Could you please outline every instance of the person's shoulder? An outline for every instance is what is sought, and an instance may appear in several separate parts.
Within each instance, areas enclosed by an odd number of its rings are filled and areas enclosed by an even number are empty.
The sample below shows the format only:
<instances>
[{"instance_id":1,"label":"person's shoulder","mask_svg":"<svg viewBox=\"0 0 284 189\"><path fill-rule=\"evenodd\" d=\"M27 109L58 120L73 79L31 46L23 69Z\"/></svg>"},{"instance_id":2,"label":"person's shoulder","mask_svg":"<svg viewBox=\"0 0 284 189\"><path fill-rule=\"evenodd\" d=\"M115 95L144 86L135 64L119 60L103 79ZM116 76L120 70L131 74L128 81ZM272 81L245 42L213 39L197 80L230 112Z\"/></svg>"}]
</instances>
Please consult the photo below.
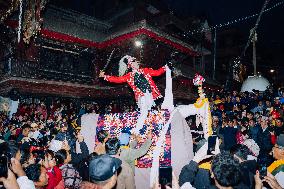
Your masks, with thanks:
<instances>
[{"instance_id":1,"label":"person's shoulder","mask_svg":"<svg viewBox=\"0 0 284 189\"><path fill-rule=\"evenodd\" d=\"M123 175L134 175L133 171L131 167L124 159L120 158L119 158L122 162L121 166L122 172L123 173L125 174Z\"/></svg>"}]
</instances>

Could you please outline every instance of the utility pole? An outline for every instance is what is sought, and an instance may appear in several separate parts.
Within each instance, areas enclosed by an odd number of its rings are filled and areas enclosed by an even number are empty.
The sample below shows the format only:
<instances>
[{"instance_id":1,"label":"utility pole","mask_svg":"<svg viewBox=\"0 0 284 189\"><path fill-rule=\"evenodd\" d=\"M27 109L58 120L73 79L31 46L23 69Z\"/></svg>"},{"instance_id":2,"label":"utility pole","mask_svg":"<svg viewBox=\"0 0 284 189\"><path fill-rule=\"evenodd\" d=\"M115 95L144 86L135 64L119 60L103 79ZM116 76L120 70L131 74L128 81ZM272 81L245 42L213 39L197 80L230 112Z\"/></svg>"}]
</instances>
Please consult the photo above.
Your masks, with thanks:
<instances>
[{"instance_id":1,"label":"utility pole","mask_svg":"<svg viewBox=\"0 0 284 189\"><path fill-rule=\"evenodd\" d=\"M257 35L255 31L256 30L251 31L255 33L251 34L253 35L252 39L253 47L253 60L254 72L254 76L258 75L257 74L256 67L256 47Z\"/></svg>"},{"instance_id":2,"label":"utility pole","mask_svg":"<svg viewBox=\"0 0 284 189\"><path fill-rule=\"evenodd\" d=\"M214 43L213 41L214 45L213 43L214 47L213 62L213 80L215 80L216 70L216 27L214 30Z\"/></svg>"}]
</instances>

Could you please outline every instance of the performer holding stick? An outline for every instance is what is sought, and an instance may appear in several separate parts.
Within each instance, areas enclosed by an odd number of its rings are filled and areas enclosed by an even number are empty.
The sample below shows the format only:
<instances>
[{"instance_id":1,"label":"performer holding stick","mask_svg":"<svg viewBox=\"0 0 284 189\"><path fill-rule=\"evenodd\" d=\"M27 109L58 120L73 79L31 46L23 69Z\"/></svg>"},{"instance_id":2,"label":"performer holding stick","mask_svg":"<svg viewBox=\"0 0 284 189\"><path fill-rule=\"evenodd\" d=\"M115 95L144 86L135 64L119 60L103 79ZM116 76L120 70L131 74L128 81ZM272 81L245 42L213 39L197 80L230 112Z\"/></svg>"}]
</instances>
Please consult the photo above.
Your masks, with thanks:
<instances>
[{"instance_id":1,"label":"performer holding stick","mask_svg":"<svg viewBox=\"0 0 284 189\"><path fill-rule=\"evenodd\" d=\"M155 105L154 101L162 96L160 92L154 82L151 76L159 76L165 72L167 66L162 67L157 70L150 68L140 68L139 66L140 62L136 60L136 58L126 55L120 60L119 65L119 76L113 76L105 75L104 70L100 72L99 76L104 78L107 81L115 83L122 83L127 82L134 92L136 101L138 106L140 110L140 115L137 121L136 127L133 132L135 134L139 134L140 129L142 129L144 123L147 117L148 111L152 109L150 108Z\"/></svg>"}]
</instances>

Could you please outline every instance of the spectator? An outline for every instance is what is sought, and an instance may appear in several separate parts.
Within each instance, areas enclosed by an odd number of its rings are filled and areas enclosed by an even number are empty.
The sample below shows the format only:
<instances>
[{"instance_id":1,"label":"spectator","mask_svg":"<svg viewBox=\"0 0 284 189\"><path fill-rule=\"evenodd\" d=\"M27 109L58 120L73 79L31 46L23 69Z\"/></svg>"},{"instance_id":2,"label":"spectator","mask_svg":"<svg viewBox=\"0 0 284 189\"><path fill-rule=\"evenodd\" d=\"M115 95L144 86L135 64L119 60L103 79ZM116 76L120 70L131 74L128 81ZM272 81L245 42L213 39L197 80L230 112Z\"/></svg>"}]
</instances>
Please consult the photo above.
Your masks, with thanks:
<instances>
[{"instance_id":1,"label":"spectator","mask_svg":"<svg viewBox=\"0 0 284 189\"><path fill-rule=\"evenodd\" d=\"M251 138L256 142L258 142L258 139L261 132L261 127L255 124L255 123L254 119L250 119L249 122L248 133L250 138Z\"/></svg>"},{"instance_id":2,"label":"spectator","mask_svg":"<svg viewBox=\"0 0 284 189\"><path fill-rule=\"evenodd\" d=\"M117 171L120 167L122 162L117 158L112 157L108 155L104 154L105 155L100 155L91 160L90 164L89 165L89 169L90 181L88 182L86 181L82 182L80 189L91 189L89 188L96 189L110 189L114 187L117 182Z\"/></svg>"},{"instance_id":3,"label":"spectator","mask_svg":"<svg viewBox=\"0 0 284 189\"><path fill-rule=\"evenodd\" d=\"M240 188L240 189L244 189L248 188L247 186L243 184L241 180L240 163L231 155L227 153L222 153L213 157L211 169L211 177L213 177L215 184L216 187L220 189L224 188L228 188L230 187L235 189Z\"/></svg>"},{"instance_id":4,"label":"spectator","mask_svg":"<svg viewBox=\"0 0 284 189\"><path fill-rule=\"evenodd\" d=\"M224 142L223 150L225 150L227 151L231 149L231 147L237 144L237 140L236 137L238 130L237 128L234 128L233 121L232 117L230 120L229 118L228 124L227 126L223 126L220 130L219 132L223 137L223 144Z\"/></svg>"},{"instance_id":5,"label":"spectator","mask_svg":"<svg viewBox=\"0 0 284 189\"><path fill-rule=\"evenodd\" d=\"M19 135L17 139L17 143L19 143L23 142L22 139L25 139L23 138L28 137L29 133L31 128L30 125L26 124L24 125L23 125L21 134Z\"/></svg>"},{"instance_id":6,"label":"spectator","mask_svg":"<svg viewBox=\"0 0 284 189\"><path fill-rule=\"evenodd\" d=\"M116 138L110 138L106 143L106 154L107 154L113 157L118 158L122 161L121 168L121 170L117 177L117 182L116 189L134 189L136 188L135 183L134 174L129 164L124 161L120 159L119 155L119 151L120 147L119 140Z\"/></svg>"},{"instance_id":7,"label":"spectator","mask_svg":"<svg viewBox=\"0 0 284 189\"><path fill-rule=\"evenodd\" d=\"M239 144L233 146L230 151L233 156L238 160L240 164L241 180L244 184L250 188L254 188L255 185L254 180L254 176L257 169L257 164L256 160L248 160L249 156L253 155L252 154L247 146Z\"/></svg>"},{"instance_id":8,"label":"spectator","mask_svg":"<svg viewBox=\"0 0 284 189\"><path fill-rule=\"evenodd\" d=\"M48 178L48 183L45 189L64 189L64 183L62 177L61 171L56 165L56 163L53 151L49 150L48 149L45 156L44 165L47 171Z\"/></svg>"},{"instance_id":9,"label":"spectator","mask_svg":"<svg viewBox=\"0 0 284 189\"><path fill-rule=\"evenodd\" d=\"M48 184L48 177L46 169L42 166L38 164L30 164L25 170L27 176L29 180L33 181L36 188L36 189L40 189Z\"/></svg>"},{"instance_id":10,"label":"spectator","mask_svg":"<svg viewBox=\"0 0 284 189\"><path fill-rule=\"evenodd\" d=\"M284 134L284 133L283 118L279 117L280 118L277 118L275 123L276 123L275 127L274 128L274 132L276 136L279 136L280 134Z\"/></svg>"},{"instance_id":11,"label":"spectator","mask_svg":"<svg viewBox=\"0 0 284 189\"><path fill-rule=\"evenodd\" d=\"M268 118L263 116L262 115L261 122L261 129L262 127L258 140L258 144L260 148L260 152L259 159L262 165L263 164L268 165L271 163L271 159L269 154L271 151L273 146L271 141L272 139L271 135L270 128L268 125Z\"/></svg>"},{"instance_id":12,"label":"spectator","mask_svg":"<svg viewBox=\"0 0 284 189\"><path fill-rule=\"evenodd\" d=\"M277 137L277 139L276 143L274 146L272 152L273 152L273 156L275 160L268 168L268 170L276 179L283 189L284 187L284 170L283 172L284 164L284 134L282 134Z\"/></svg>"},{"instance_id":13,"label":"spectator","mask_svg":"<svg viewBox=\"0 0 284 189\"><path fill-rule=\"evenodd\" d=\"M100 155L103 154L107 153L105 151L105 144L109 137L109 135L107 131L103 130L102 130L98 132L97 133L96 137L97 136L98 143L96 145L94 152L95 152Z\"/></svg>"},{"instance_id":14,"label":"spectator","mask_svg":"<svg viewBox=\"0 0 284 189\"><path fill-rule=\"evenodd\" d=\"M82 181L82 179L78 172L73 166L74 165L70 164L71 160L71 154L67 151L64 149L57 151L55 156L57 167L58 165L62 173L62 175L64 182L65 187L69 189L78 189Z\"/></svg>"},{"instance_id":15,"label":"spectator","mask_svg":"<svg viewBox=\"0 0 284 189\"><path fill-rule=\"evenodd\" d=\"M135 160L136 160L146 154L150 147L152 143L151 138L152 140L152 135L150 130L149 132L146 140L138 149L134 149L129 147L130 135L129 133L121 133L119 139L121 147L121 150L120 155L121 159L128 163L132 169L135 174L135 168L134 170L135 164Z\"/></svg>"}]
</instances>

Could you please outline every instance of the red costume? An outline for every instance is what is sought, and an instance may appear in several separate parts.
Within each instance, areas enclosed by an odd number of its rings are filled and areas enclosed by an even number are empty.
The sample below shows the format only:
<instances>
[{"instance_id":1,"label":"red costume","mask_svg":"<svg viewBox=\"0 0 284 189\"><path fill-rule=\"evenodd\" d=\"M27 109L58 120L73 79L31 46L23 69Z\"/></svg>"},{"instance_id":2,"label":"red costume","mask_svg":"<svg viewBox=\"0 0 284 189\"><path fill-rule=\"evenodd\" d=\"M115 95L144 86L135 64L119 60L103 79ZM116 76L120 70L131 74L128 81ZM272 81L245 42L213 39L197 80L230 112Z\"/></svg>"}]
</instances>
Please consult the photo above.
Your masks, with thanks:
<instances>
[{"instance_id":1,"label":"red costume","mask_svg":"<svg viewBox=\"0 0 284 189\"><path fill-rule=\"evenodd\" d=\"M144 75L150 85L151 89L152 96L154 100L158 98L162 97L160 92L154 82L152 78L152 76L159 76L163 74L166 70L166 69L165 65L157 70L155 70L151 68L142 68L135 71L130 72L124 75L119 77L115 76L105 76L104 79L110 82L117 83L122 83L127 82L134 92L136 101L138 101L139 97L144 96L144 94L134 83L134 76L136 72L138 72Z\"/></svg>"}]
</instances>

